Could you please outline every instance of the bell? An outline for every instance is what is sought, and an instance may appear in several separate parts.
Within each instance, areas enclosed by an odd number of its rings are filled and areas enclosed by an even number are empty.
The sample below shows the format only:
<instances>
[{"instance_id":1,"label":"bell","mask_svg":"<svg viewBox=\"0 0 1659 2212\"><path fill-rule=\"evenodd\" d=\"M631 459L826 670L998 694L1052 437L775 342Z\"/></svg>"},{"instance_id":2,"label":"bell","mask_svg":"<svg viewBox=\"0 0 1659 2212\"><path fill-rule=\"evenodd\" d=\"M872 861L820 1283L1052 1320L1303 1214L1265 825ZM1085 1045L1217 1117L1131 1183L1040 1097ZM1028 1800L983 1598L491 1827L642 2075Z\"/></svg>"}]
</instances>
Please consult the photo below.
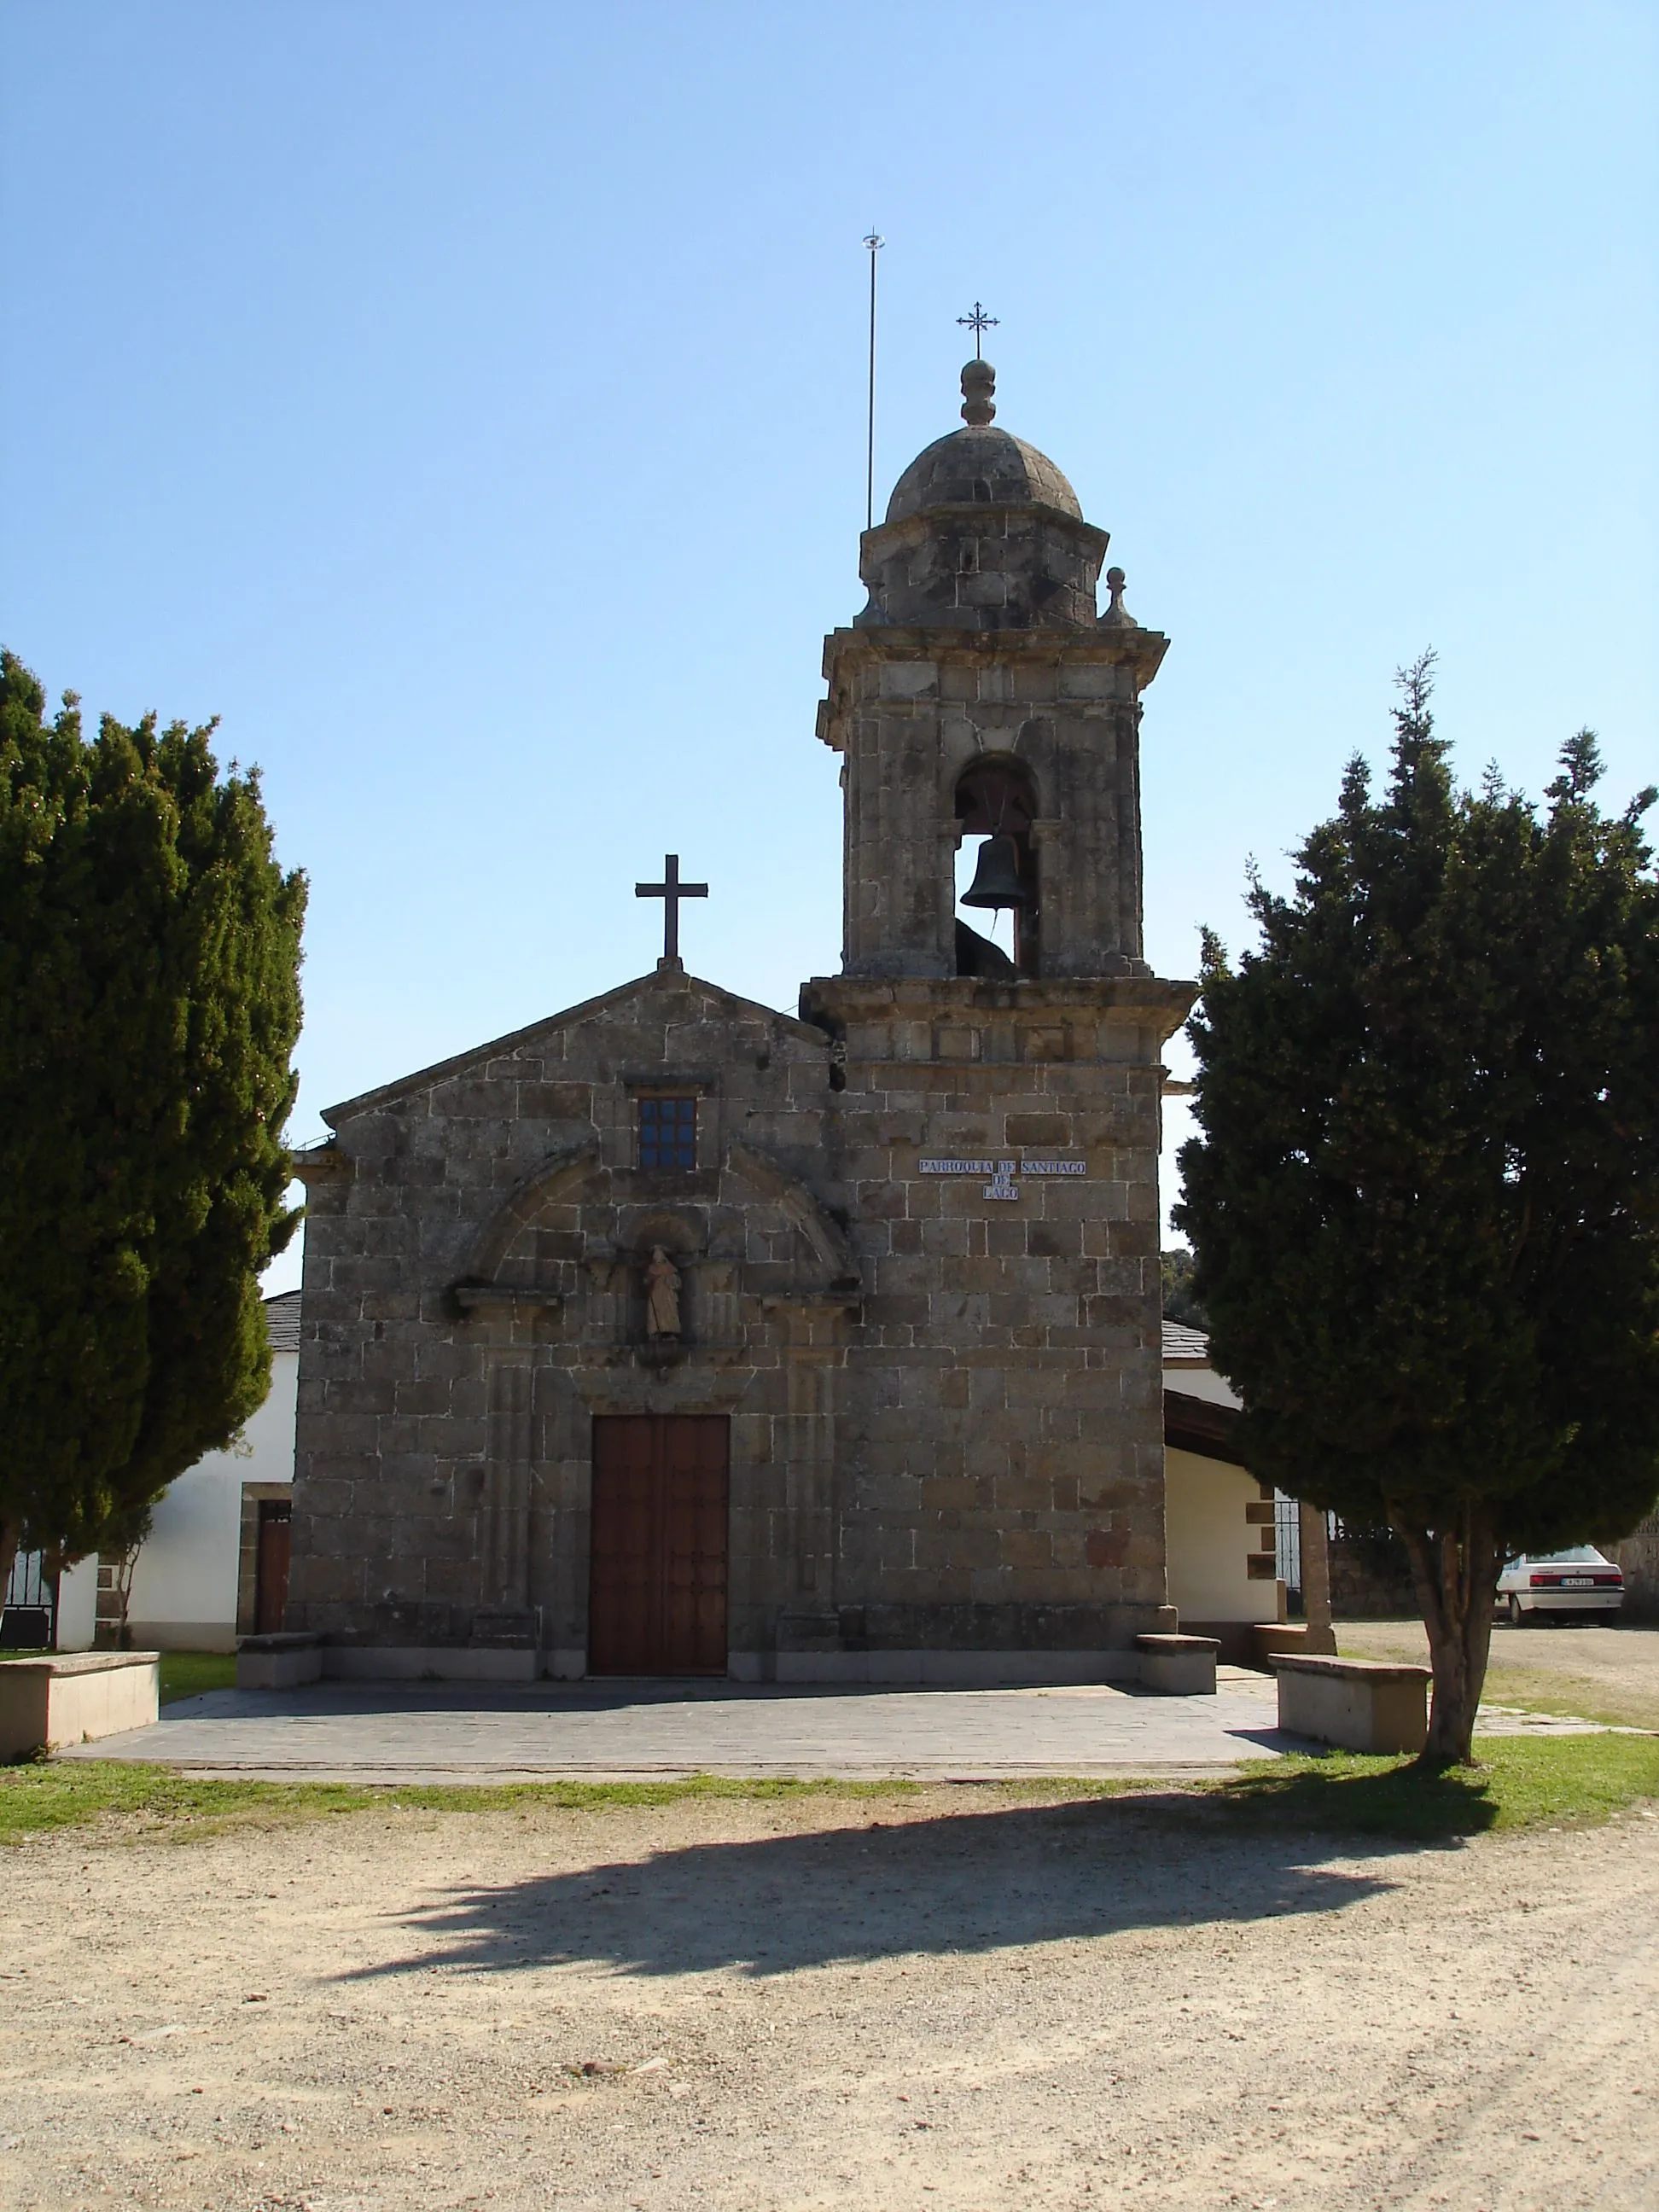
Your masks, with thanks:
<instances>
[{"instance_id":1,"label":"bell","mask_svg":"<svg viewBox=\"0 0 1659 2212\"><path fill-rule=\"evenodd\" d=\"M1014 837L1005 834L988 837L981 846L975 878L970 888L963 894L960 903L968 907L991 908L1024 908L1031 903L1030 893L1020 880L1019 854Z\"/></svg>"}]
</instances>

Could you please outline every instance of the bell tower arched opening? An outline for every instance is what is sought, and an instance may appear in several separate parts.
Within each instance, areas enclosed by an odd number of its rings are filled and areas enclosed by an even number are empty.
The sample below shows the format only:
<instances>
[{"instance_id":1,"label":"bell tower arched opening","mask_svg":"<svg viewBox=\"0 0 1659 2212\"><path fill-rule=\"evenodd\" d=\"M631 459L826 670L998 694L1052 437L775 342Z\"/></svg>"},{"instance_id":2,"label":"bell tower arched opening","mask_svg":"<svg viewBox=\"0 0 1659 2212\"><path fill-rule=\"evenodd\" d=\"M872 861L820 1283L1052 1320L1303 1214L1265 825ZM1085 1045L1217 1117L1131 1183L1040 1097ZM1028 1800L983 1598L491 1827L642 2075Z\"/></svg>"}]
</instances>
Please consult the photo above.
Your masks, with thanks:
<instances>
[{"instance_id":1,"label":"bell tower arched opening","mask_svg":"<svg viewBox=\"0 0 1659 2212\"><path fill-rule=\"evenodd\" d=\"M1085 519L1073 489L1051 460L990 420L988 364L975 361L965 374L964 425L925 448L896 486L884 521L863 533L860 561L870 604L828 641L819 736L844 756L842 972L867 980L1017 979L1048 984L1150 974L1142 951L1139 757L1139 705L1168 643L1127 612L1121 571L1113 571L1109 608L1098 613L1095 586L1109 537Z\"/></svg>"},{"instance_id":2,"label":"bell tower arched opening","mask_svg":"<svg viewBox=\"0 0 1659 2212\"><path fill-rule=\"evenodd\" d=\"M989 758L975 762L958 777L954 795L954 811L960 834L957 860L956 973L986 977L1036 976L1039 972L1040 921L1039 876L1032 827L1037 812L1034 781L1027 766L1018 760ZM998 940L1003 916L1007 916L1011 939L1006 946Z\"/></svg>"}]
</instances>

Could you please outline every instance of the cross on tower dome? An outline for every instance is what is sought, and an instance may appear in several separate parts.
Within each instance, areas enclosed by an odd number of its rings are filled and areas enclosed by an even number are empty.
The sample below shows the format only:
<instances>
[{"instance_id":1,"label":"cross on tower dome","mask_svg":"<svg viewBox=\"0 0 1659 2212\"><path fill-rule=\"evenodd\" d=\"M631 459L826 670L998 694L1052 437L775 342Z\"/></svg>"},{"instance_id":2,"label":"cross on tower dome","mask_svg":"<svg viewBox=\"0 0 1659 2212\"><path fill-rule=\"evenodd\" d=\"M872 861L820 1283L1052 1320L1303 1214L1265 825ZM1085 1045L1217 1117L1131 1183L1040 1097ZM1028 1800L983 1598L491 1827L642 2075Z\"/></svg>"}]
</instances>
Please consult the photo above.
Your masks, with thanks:
<instances>
[{"instance_id":1,"label":"cross on tower dome","mask_svg":"<svg viewBox=\"0 0 1659 2212\"><path fill-rule=\"evenodd\" d=\"M970 314L957 319L959 326L968 327L974 332L975 342L975 359L981 358L982 351L982 335L988 328L1000 326L1000 319L988 315L977 300Z\"/></svg>"}]
</instances>

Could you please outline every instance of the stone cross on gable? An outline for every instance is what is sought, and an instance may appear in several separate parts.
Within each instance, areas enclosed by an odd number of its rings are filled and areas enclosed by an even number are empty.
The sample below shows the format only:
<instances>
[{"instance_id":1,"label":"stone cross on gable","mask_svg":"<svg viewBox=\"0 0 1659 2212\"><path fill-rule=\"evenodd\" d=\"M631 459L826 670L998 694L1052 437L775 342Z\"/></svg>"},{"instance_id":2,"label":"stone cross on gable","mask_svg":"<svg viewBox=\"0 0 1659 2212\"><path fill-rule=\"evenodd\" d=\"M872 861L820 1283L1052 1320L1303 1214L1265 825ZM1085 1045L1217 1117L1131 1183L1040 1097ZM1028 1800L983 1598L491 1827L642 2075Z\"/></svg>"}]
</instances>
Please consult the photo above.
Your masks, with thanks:
<instances>
[{"instance_id":1,"label":"stone cross on gable","mask_svg":"<svg viewBox=\"0 0 1659 2212\"><path fill-rule=\"evenodd\" d=\"M662 963L678 964L679 957L678 942L679 902L686 898L706 898L708 895L708 884L681 883L678 854L665 855L665 880L659 884L635 883L635 897L663 899L665 906L665 939Z\"/></svg>"}]
</instances>

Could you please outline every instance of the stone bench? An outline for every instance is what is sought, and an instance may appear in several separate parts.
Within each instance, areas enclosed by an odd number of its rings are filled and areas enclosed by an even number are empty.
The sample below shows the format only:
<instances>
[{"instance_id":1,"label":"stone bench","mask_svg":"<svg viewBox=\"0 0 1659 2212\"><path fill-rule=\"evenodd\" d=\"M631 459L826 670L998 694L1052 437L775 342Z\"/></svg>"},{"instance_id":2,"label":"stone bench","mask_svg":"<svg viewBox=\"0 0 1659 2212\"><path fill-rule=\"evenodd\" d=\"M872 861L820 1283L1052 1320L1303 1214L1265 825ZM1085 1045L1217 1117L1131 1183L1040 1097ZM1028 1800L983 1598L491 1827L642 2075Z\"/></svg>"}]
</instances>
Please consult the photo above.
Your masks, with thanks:
<instances>
[{"instance_id":1,"label":"stone bench","mask_svg":"<svg viewBox=\"0 0 1659 2212\"><path fill-rule=\"evenodd\" d=\"M1261 1671L1271 1671L1275 1658L1281 1655L1334 1656L1334 1635L1328 1630L1315 1632L1305 1621L1254 1623L1249 1631L1251 1651L1250 1664Z\"/></svg>"},{"instance_id":2,"label":"stone bench","mask_svg":"<svg viewBox=\"0 0 1659 2212\"><path fill-rule=\"evenodd\" d=\"M1365 1753L1417 1753L1424 1749L1427 1731L1426 1692L1431 1670L1416 1665L1315 1656L1280 1655L1272 1662L1278 1679L1279 1725L1282 1730L1352 1751Z\"/></svg>"},{"instance_id":3,"label":"stone bench","mask_svg":"<svg viewBox=\"0 0 1659 2212\"><path fill-rule=\"evenodd\" d=\"M37 1750L80 1743L155 1723L159 1711L159 1655L154 1652L91 1651L0 1662L0 1759L13 1759Z\"/></svg>"},{"instance_id":4,"label":"stone bench","mask_svg":"<svg viewBox=\"0 0 1659 2212\"><path fill-rule=\"evenodd\" d=\"M1217 1661L1220 1648L1219 1640L1179 1633L1147 1633L1136 1637L1139 1683L1144 1688L1172 1695L1215 1694L1217 1685Z\"/></svg>"},{"instance_id":5,"label":"stone bench","mask_svg":"<svg viewBox=\"0 0 1659 2212\"><path fill-rule=\"evenodd\" d=\"M235 1679L237 1690L268 1690L289 1688L320 1680L323 1671L323 1637L318 1633L283 1632L243 1637L237 1647Z\"/></svg>"}]
</instances>

